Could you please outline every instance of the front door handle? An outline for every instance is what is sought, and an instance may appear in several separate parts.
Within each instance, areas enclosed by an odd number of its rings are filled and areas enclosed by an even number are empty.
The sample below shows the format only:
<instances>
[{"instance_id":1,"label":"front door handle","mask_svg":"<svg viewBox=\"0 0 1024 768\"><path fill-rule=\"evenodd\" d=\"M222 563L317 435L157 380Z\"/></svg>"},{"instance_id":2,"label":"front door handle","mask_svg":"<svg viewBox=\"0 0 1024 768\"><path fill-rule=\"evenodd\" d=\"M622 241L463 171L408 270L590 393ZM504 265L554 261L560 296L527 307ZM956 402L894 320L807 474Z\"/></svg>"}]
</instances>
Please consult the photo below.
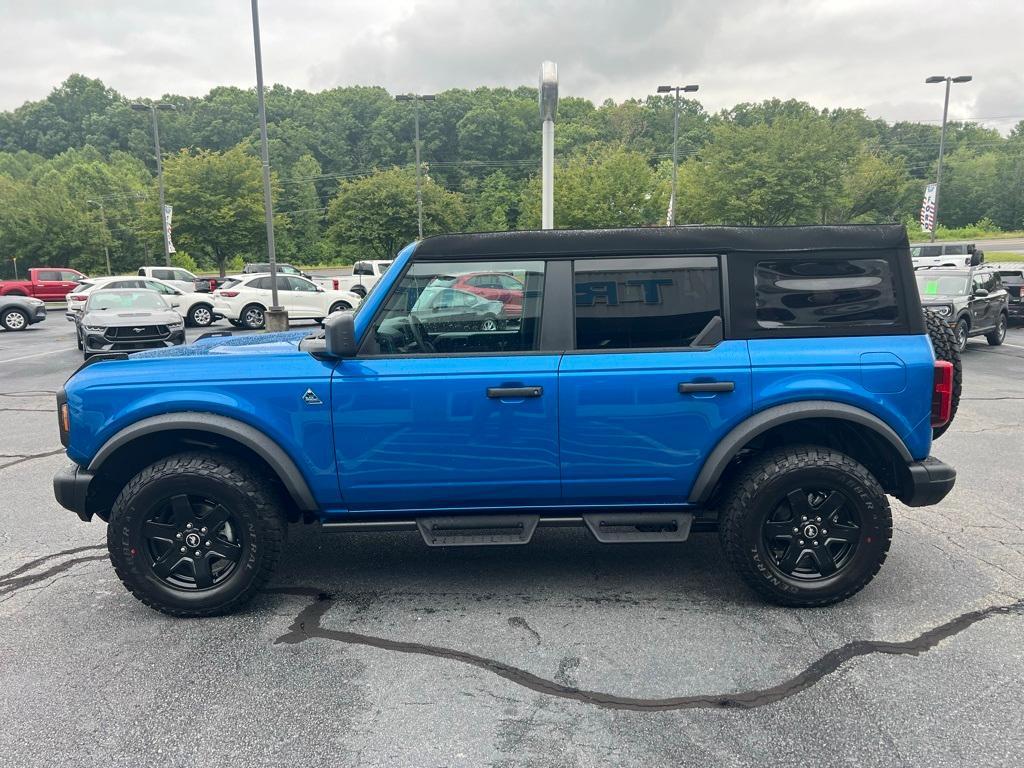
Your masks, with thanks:
<instances>
[{"instance_id":1,"label":"front door handle","mask_svg":"<svg viewBox=\"0 0 1024 768\"><path fill-rule=\"evenodd\" d=\"M719 392L733 392L735 388L735 383L731 381L723 381L719 382L691 382L679 383L678 388L679 393L684 394L688 393Z\"/></svg>"},{"instance_id":2,"label":"front door handle","mask_svg":"<svg viewBox=\"0 0 1024 768\"><path fill-rule=\"evenodd\" d=\"M539 386L527 386L523 387L491 387L487 389L487 397L492 398L508 399L523 398L532 398L541 397L543 393L543 387Z\"/></svg>"}]
</instances>

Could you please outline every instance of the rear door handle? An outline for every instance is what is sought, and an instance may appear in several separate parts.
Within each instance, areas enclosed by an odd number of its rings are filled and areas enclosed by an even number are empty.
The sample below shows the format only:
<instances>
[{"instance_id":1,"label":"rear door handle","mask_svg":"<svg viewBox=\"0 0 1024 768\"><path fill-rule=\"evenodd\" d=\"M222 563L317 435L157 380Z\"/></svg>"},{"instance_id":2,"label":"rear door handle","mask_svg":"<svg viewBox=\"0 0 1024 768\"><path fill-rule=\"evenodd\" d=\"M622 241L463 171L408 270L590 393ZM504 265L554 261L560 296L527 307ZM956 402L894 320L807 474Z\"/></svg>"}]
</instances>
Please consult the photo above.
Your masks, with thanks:
<instances>
[{"instance_id":1,"label":"rear door handle","mask_svg":"<svg viewBox=\"0 0 1024 768\"><path fill-rule=\"evenodd\" d=\"M678 388L679 393L683 394L687 393L710 392L732 392L735 388L735 383L731 381L724 381L720 382L691 382L679 383Z\"/></svg>"},{"instance_id":2,"label":"rear door handle","mask_svg":"<svg viewBox=\"0 0 1024 768\"><path fill-rule=\"evenodd\" d=\"M543 393L543 387L539 386L527 386L523 387L491 387L487 389L487 396L490 398L510 399L519 398L532 398L541 397Z\"/></svg>"}]
</instances>

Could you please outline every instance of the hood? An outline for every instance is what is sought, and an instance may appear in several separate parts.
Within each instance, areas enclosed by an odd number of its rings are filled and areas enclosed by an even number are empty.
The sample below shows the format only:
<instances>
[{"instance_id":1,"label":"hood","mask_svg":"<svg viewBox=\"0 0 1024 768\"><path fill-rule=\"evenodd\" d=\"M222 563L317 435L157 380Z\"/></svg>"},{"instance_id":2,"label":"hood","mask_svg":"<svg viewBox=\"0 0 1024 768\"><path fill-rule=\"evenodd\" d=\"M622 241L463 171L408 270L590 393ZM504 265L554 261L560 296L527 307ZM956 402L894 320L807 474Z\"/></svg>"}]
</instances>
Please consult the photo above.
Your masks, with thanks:
<instances>
[{"instance_id":1,"label":"hood","mask_svg":"<svg viewBox=\"0 0 1024 768\"><path fill-rule=\"evenodd\" d=\"M960 294L952 294L948 295L942 294L929 294L928 297L922 297L921 300L923 306L927 306L937 304L947 304L960 300L965 300L968 298Z\"/></svg>"},{"instance_id":2,"label":"hood","mask_svg":"<svg viewBox=\"0 0 1024 768\"><path fill-rule=\"evenodd\" d=\"M235 336L230 335L201 338L191 344L135 353L131 355L133 359L143 358L188 357L212 355L241 355L297 353L299 342L310 334L310 330L293 331Z\"/></svg>"},{"instance_id":3,"label":"hood","mask_svg":"<svg viewBox=\"0 0 1024 768\"><path fill-rule=\"evenodd\" d=\"M169 310L128 310L116 311L112 310L92 311L85 314L82 321L87 325L107 327L125 327L135 325L146 325L178 323L182 321L181 316L175 311Z\"/></svg>"}]
</instances>

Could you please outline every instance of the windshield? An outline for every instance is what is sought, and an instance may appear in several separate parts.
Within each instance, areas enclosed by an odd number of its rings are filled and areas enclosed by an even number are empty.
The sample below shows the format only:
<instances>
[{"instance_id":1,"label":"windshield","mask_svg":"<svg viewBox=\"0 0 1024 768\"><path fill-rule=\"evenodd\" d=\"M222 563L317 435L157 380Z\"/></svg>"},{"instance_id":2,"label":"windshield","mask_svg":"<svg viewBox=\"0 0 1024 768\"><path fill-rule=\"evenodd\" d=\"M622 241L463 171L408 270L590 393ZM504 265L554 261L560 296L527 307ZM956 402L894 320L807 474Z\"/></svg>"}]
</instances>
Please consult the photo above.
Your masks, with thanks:
<instances>
[{"instance_id":1,"label":"windshield","mask_svg":"<svg viewBox=\"0 0 1024 768\"><path fill-rule=\"evenodd\" d=\"M920 295L925 298L932 296L956 296L967 295L969 279L966 275L952 274L923 274L919 273L915 275Z\"/></svg>"},{"instance_id":2,"label":"windshield","mask_svg":"<svg viewBox=\"0 0 1024 768\"><path fill-rule=\"evenodd\" d=\"M1024 271L1019 270L1013 271L1001 271L999 273L1003 283L1015 285L1024 282Z\"/></svg>"},{"instance_id":3,"label":"windshield","mask_svg":"<svg viewBox=\"0 0 1024 768\"><path fill-rule=\"evenodd\" d=\"M168 306L161 296L154 291L146 290L136 291L99 291L92 294L87 304L87 311L153 310L159 311L168 309Z\"/></svg>"}]
</instances>

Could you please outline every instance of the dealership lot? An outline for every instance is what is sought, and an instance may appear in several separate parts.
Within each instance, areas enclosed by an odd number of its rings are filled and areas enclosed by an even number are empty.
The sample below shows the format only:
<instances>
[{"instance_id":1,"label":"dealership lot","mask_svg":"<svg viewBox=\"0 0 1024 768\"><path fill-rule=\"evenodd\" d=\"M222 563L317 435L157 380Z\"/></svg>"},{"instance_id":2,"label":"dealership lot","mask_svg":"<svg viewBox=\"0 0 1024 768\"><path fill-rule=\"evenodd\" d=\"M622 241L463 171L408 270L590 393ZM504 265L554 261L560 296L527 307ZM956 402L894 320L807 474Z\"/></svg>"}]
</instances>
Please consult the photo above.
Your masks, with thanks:
<instances>
[{"instance_id":1,"label":"dealership lot","mask_svg":"<svg viewBox=\"0 0 1024 768\"><path fill-rule=\"evenodd\" d=\"M0 333L0 636L5 658L0 667L0 754L15 765L294 765L467 766L839 764L876 765L1016 765L1024 739L1019 713L1024 702L1024 532L1021 430L1024 425L1024 329L1012 328L1001 349L972 339L965 355L965 394L956 422L933 452L959 470L958 486L939 507L912 510L893 501L896 531L888 561L875 581L852 600L826 609L798 611L767 606L749 593L722 563L716 537L699 533L683 545L601 546L577 530L542 530L529 548L427 549L416 534L332 534L293 526L288 553L269 589L240 615L201 621L175 621L145 608L123 591L106 560L102 523L83 524L53 501L49 478L65 462L57 436L53 394L81 361L71 324L55 311L47 321L21 333Z\"/></svg>"}]
</instances>

